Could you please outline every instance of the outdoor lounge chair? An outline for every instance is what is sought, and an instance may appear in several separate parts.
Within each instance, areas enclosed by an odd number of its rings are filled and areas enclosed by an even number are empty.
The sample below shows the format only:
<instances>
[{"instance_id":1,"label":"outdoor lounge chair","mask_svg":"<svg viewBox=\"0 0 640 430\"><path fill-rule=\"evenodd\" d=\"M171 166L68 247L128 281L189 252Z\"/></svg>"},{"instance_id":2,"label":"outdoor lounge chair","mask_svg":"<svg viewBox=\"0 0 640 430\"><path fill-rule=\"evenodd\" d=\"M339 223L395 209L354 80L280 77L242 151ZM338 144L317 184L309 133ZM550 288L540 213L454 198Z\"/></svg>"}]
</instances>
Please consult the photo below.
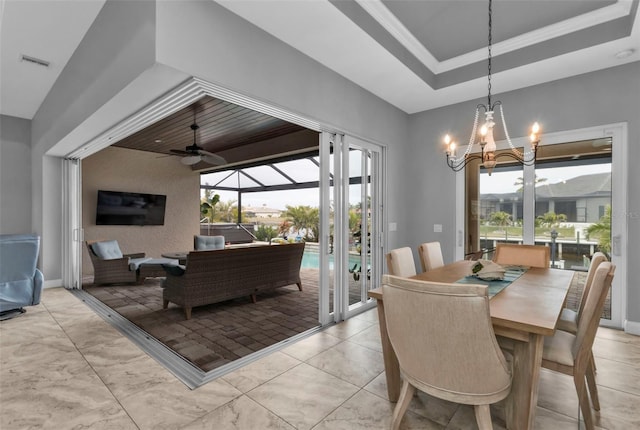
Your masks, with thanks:
<instances>
[{"instance_id":1,"label":"outdoor lounge chair","mask_svg":"<svg viewBox=\"0 0 640 430\"><path fill-rule=\"evenodd\" d=\"M128 283L138 283L138 267L141 262L150 260L145 257L145 253L123 254L116 240L108 241L90 241L85 242L94 268L94 284L98 285Z\"/></svg>"}]
</instances>

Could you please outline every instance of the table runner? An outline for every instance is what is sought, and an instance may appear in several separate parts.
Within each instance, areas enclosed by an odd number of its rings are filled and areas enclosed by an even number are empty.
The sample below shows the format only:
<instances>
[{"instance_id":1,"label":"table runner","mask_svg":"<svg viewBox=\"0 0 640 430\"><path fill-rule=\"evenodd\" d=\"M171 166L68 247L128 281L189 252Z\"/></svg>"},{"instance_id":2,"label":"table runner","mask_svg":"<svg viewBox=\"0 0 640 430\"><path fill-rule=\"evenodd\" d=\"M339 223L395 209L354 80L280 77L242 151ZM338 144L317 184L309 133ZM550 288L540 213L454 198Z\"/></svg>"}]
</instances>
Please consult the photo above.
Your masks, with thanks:
<instances>
[{"instance_id":1,"label":"table runner","mask_svg":"<svg viewBox=\"0 0 640 430\"><path fill-rule=\"evenodd\" d=\"M472 275L467 276L455 282L461 284L473 284L488 285L488 293L489 297L493 297L525 273L528 269L528 267L522 266L505 266L504 280L494 280L490 281L484 280Z\"/></svg>"}]
</instances>

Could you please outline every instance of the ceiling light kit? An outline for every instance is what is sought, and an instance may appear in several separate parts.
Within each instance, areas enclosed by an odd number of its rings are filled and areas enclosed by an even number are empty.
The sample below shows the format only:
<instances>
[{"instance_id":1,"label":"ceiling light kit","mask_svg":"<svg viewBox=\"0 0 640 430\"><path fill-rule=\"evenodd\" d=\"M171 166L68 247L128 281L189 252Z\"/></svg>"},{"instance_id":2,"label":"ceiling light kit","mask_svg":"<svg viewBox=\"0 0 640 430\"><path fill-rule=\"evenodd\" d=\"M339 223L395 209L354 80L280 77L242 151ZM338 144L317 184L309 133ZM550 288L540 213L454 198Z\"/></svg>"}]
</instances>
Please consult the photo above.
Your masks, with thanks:
<instances>
[{"instance_id":1,"label":"ceiling light kit","mask_svg":"<svg viewBox=\"0 0 640 430\"><path fill-rule=\"evenodd\" d=\"M530 151L521 151L514 146L508 133L503 111L502 103L498 100L492 103L491 96L492 32L492 0L489 0L488 20L488 97L487 104L478 104L476 108L475 117L470 140L463 154L458 157L456 148L458 144L447 134L444 139L446 147L446 157L447 165L455 172L462 170L468 163L474 160L481 160L483 167L487 169L490 176L498 158L508 157L516 160L524 165L531 165L535 164L537 148L540 141L539 137L540 127L536 121L533 125L530 133L531 147ZM494 121L494 111L498 107L505 136L511 150L510 152L496 153L496 146L493 135ZM481 155L471 153L475 142L479 116L481 108L484 112L485 122L479 130Z\"/></svg>"}]
</instances>

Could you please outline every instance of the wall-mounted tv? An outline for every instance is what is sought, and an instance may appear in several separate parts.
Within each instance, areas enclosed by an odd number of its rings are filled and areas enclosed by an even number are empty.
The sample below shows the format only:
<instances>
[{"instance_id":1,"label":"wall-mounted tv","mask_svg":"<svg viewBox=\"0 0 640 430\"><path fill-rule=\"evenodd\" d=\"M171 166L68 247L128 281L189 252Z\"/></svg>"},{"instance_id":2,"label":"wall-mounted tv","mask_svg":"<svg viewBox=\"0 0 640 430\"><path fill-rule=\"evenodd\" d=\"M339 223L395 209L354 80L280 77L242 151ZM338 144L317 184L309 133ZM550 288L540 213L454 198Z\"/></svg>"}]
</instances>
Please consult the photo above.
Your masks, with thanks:
<instances>
[{"instance_id":1,"label":"wall-mounted tv","mask_svg":"<svg viewBox=\"0 0 640 430\"><path fill-rule=\"evenodd\" d=\"M138 193L98 190L97 200L96 225L164 225L164 219L166 203L166 196L162 195Z\"/></svg>"}]
</instances>

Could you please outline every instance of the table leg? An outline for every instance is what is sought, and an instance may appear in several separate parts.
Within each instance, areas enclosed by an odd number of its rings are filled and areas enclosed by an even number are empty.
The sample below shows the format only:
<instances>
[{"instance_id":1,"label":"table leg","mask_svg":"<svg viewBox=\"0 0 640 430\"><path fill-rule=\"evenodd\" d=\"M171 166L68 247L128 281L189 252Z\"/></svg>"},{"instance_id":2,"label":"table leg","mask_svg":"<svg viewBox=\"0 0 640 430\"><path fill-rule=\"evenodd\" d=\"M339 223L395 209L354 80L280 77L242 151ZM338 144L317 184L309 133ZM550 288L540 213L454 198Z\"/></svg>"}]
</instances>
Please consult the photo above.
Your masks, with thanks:
<instances>
[{"instance_id":1,"label":"table leg","mask_svg":"<svg viewBox=\"0 0 640 430\"><path fill-rule=\"evenodd\" d=\"M505 411L507 428L511 430L525 430L534 428L535 411L537 406L539 376L541 367L543 347L543 335L529 334L529 342L514 341L513 358L513 370L511 394L507 397Z\"/></svg>"},{"instance_id":2,"label":"table leg","mask_svg":"<svg viewBox=\"0 0 640 430\"><path fill-rule=\"evenodd\" d=\"M379 324L379 328L381 336L381 340L386 377L387 389L390 402L397 402L401 388L401 379L398 359L393 349L388 336L383 301L378 300L377 305Z\"/></svg>"}]
</instances>

